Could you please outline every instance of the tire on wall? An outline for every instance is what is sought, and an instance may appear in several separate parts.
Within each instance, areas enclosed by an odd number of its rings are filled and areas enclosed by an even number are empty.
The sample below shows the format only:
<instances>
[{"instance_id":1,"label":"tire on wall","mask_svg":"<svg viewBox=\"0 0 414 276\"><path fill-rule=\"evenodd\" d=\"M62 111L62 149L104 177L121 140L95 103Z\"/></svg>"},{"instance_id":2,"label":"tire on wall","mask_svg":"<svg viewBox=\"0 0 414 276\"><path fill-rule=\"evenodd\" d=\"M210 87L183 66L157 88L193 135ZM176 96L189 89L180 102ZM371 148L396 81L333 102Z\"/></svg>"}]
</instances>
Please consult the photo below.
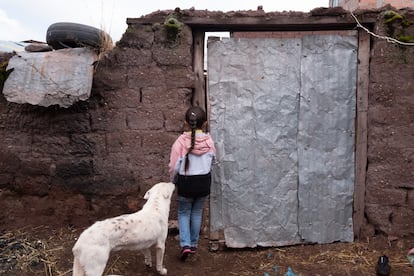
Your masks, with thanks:
<instances>
[{"instance_id":1,"label":"tire on wall","mask_svg":"<svg viewBox=\"0 0 414 276\"><path fill-rule=\"evenodd\" d=\"M82 24L66 22L59 22L53 24L48 27L46 36L46 40L47 44L51 46L55 50L67 48L85 47L88 46L97 49L101 51L107 50L112 48L112 40L110 36L104 31L100 29L90 26Z\"/></svg>"}]
</instances>

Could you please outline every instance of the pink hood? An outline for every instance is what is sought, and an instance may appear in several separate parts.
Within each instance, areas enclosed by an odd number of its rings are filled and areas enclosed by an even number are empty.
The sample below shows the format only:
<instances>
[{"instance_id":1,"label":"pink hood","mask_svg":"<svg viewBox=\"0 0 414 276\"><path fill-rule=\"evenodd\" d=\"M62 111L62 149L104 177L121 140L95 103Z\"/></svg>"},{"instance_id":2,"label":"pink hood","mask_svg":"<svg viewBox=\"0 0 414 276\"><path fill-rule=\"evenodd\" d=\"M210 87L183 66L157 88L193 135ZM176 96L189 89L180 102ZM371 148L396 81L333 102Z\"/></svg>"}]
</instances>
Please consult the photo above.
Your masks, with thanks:
<instances>
[{"instance_id":1,"label":"pink hood","mask_svg":"<svg viewBox=\"0 0 414 276\"><path fill-rule=\"evenodd\" d=\"M174 169L175 165L178 160L186 155L191 145L191 135L189 132L185 132L179 136L175 142L172 147L169 166L169 172L172 176ZM210 133L204 133L202 134L196 134L194 148L190 153L197 155L202 155L209 152L215 155L216 150L212 139Z\"/></svg>"}]
</instances>

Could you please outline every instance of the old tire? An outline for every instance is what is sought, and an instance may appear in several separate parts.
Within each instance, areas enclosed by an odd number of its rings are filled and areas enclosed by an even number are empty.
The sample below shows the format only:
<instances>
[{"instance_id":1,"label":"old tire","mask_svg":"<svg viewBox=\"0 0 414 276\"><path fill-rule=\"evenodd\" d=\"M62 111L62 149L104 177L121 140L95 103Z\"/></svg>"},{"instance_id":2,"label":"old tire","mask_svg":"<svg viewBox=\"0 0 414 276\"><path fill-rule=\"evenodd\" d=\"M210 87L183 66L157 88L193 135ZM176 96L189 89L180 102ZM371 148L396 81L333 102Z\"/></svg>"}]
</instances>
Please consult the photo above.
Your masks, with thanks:
<instances>
[{"instance_id":1,"label":"old tire","mask_svg":"<svg viewBox=\"0 0 414 276\"><path fill-rule=\"evenodd\" d=\"M104 31L94 27L86 25L76 23L64 22L59 22L53 24L48 27L46 37L46 43L56 50L66 48L71 48L84 47L88 46L96 49L101 50L107 49L112 47L112 40L110 36Z\"/></svg>"}]
</instances>

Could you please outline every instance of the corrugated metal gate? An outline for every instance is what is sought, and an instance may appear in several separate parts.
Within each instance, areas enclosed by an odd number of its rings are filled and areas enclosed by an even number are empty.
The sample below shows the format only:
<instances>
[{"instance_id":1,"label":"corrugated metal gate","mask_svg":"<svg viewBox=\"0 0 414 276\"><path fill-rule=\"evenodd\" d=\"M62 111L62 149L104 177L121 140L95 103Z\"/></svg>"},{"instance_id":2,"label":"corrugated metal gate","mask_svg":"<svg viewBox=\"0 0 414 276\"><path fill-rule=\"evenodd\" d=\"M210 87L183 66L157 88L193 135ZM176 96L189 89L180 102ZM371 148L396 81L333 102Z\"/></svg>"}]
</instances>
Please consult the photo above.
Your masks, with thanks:
<instances>
[{"instance_id":1,"label":"corrugated metal gate","mask_svg":"<svg viewBox=\"0 0 414 276\"><path fill-rule=\"evenodd\" d=\"M210 128L218 149L210 200L210 215L211 231L223 231L226 245L230 247L280 246L305 242L328 243L336 241L353 241L352 218L354 182L355 101L357 68L357 32L351 35L305 35L300 38L276 39L272 38L258 39L228 39L208 41L208 89L210 105Z\"/></svg>"}]
</instances>

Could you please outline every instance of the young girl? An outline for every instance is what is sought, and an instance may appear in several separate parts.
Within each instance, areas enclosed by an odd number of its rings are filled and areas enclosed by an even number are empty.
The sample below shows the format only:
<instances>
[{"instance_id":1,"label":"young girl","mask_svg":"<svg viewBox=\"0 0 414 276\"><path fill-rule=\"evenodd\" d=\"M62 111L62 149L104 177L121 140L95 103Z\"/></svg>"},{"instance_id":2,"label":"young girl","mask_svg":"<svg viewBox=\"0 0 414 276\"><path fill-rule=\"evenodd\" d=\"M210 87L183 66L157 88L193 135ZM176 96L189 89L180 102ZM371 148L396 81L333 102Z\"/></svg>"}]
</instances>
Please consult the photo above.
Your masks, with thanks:
<instances>
[{"instance_id":1,"label":"young girl","mask_svg":"<svg viewBox=\"0 0 414 276\"><path fill-rule=\"evenodd\" d=\"M177 185L178 199L178 214L180 245L181 247L180 258L183 262L190 253L195 253L198 245L200 230L202 222L202 216L205 199L210 194L211 176L210 172L215 154L215 146L210 134L203 131L205 129L207 121L206 114L200 107L190 107L185 114L185 126L191 130L189 132L185 132L179 136L172 146L169 165L169 170L171 181Z\"/></svg>"}]
</instances>

